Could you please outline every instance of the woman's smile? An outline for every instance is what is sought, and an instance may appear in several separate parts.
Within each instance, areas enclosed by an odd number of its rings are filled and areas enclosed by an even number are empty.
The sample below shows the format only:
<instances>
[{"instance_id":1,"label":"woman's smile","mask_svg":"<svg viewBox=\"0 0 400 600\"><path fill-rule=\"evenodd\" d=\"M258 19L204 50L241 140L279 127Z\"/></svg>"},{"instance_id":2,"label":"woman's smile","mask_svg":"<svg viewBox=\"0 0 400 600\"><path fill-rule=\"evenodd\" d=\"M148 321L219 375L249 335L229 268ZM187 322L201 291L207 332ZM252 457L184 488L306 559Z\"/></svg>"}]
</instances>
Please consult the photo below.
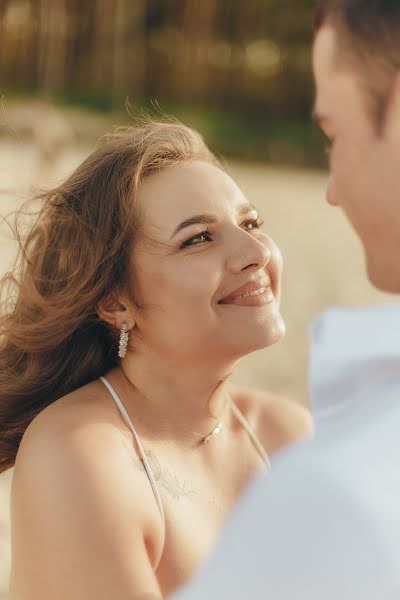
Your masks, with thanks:
<instances>
[{"instance_id":1,"label":"woman's smile","mask_svg":"<svg viewBox=\"0 0 400 600\"><path fill-rule=\"evenodd\" d=\"M251 291L239 296L230 301L223 301L218 304L229 305L252 306L264 306L273 302L275 298L273 293L271 287L262 287L257 290Z\"/></svg>"},{"instance_id":2,"label":"woman's smile","mask_svg":"<svg viewBox=\"0 0 400 600\"><path fill-rule=\"evenodd\" d=\"M248 282L223 298L218 303L218 304L248 306L263 306L272 302L275 298L271 286L271 279L264 277Z\"/></svg>"}]
</instances>

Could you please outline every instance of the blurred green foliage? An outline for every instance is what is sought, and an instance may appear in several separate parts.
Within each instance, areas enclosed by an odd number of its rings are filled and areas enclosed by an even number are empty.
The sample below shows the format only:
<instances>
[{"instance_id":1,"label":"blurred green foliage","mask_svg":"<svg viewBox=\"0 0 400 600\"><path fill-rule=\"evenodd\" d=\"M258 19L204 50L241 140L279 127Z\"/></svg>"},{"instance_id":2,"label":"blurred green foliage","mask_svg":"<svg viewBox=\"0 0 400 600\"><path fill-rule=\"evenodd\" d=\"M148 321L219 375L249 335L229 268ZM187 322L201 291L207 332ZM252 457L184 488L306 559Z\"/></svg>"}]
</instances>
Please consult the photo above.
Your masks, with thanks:
<instances>
[{"instance_id":1,"label":"blurred green foliage","mask_svg":"<svg viewBox=\"0 0 400 600\"><path fill-rule=\"evenodd\" d=\"M101 112L118 111L126 121L125 105L127 97L134 106L150 106L152 102L201 130L214 149L230 156L299 164L324 164L321 137L309 120L313 99L313 85L310 60L312 33L312 0L161 0L0 0L0 78L2 94L26 93L70 105L81 105Z\"/></svg>"}]
</instances>

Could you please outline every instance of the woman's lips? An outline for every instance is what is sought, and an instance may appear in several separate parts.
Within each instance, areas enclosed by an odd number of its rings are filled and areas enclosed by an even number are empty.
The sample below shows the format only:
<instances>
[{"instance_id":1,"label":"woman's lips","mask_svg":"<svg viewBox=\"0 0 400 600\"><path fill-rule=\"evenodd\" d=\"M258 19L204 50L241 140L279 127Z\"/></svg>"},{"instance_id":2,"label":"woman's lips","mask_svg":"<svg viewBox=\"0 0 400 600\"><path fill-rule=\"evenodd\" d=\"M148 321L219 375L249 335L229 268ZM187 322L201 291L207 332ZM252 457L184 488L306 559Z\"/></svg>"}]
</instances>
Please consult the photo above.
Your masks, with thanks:
<instances>
[{"instance_id":1,"label":"woman's lips","mask_svg":"<svg viewBox=\"0 0 400 600\"><path fill-rule=\"evenodd\" d=\"M270 285L263 285L257 288L256 289L254 285L252 290L243 293L239 295L232 295L226 298L226 300L221 300L218 304L234 304L240 306L263 306L272 302L275 298Z\"/></svg>"},{"instance_id":2,"label":"woman's lips","mask_svg":"<svg viewBox=\"0 0 400 600\"><path fill-rule=\"evenodd\" d=\"M270 286L266 287L263 286L257 290L252 291L236 297L231 300L226 301L226 300L220 302L220 304L225 304L245 306L263 306L271 303L274 299L274 295Z\"/></svg>"},{"instance_id":3,"label":"woman's lips","mask_svg":"<svg viewBox=\"0 0 400 600\"><path fill-rule=\"evenodd\" d=\"M240 297L252 297L263 293L266 289L271 287L271 282L270 278L266 277L260 277L256 279L248 281L247 283L237 288L231 292L221 299L220 299L218 303L223 304L230 304Z\"/></svg>"}]
</instances>

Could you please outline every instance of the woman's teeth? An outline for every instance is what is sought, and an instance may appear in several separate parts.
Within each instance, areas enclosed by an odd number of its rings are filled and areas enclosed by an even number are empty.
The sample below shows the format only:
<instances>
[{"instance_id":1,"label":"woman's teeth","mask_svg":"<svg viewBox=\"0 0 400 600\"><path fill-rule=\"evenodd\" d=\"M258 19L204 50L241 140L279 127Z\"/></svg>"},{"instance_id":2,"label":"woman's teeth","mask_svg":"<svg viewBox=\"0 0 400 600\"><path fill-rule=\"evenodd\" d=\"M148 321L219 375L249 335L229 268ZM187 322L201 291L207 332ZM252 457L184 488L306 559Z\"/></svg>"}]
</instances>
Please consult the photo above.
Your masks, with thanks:
<instances>
[{"instance_id":1,"label":"woman's teeth","mask_svg":"<svg viewBox=\"0 0 400 600\"><path fill-rule=\"evenodd\" d=\"M246 292L246 293L239 296L237 297L240 298L252 296L258 295L263 293L268 289L265 287L263 287L256 290L250 292Z\"/></svg>"}]
</instances>

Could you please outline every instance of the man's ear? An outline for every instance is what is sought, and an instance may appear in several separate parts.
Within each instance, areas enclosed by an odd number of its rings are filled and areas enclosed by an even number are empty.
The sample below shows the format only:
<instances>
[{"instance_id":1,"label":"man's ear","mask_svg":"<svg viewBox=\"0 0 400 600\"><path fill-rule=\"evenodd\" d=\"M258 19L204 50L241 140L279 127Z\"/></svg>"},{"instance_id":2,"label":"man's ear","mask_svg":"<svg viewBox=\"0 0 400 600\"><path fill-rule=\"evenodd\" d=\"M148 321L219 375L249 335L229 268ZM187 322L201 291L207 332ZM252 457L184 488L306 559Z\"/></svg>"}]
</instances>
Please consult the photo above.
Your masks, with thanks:
<instances>
[{"instance_id":1,"label":"man's ear","mask_svg":"<svg viewBox=\"0 0 400 600\"><path fill-rule=\"evenodd\" d=\"M400 150L400 71L398 71L394 80L386 112L385 121L385 134Z\"/></svg>"},{"instance_id":2,"label":"man's ear","mask_svg":"<svg viewBox=\"0 0 400 600\"><path fill-rule=\"evenodd\" d=\"M123 295L113 291L98 302L96 306L96 311L100 319L119 329L125 322L129 331L135 326L135 320L132 309L129 302L127 300Z\"/></svg>"}]
</instances>

